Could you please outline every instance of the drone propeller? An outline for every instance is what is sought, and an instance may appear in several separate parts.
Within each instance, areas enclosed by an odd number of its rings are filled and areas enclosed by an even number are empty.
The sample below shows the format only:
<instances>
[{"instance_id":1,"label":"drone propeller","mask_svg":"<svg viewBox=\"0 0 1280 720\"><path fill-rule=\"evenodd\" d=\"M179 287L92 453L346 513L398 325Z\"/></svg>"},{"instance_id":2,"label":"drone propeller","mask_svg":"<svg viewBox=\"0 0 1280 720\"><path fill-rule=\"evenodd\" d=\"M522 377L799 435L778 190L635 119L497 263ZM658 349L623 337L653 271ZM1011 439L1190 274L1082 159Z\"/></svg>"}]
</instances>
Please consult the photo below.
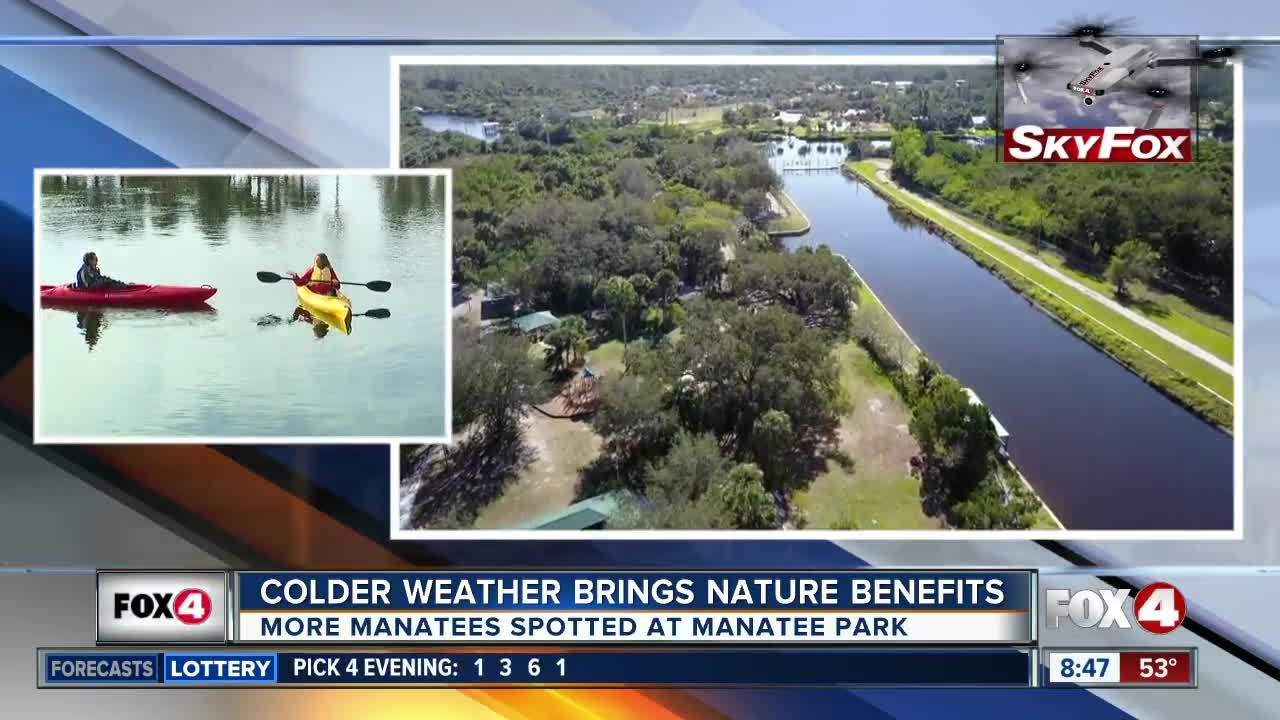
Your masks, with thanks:
<instances>
[{"instance_id":1,"label":"drone propeller","mask_svg":"<svg viewBox=\"0 0 1280 720\"><path fill-rule=\"evenodd\" d=\"M1247 46L1227 46L1220 46L1202 47L1199 56L1200 64L1220 66L1242 62L1251 66L1258 67L1269 65L1273 55L1273 48L1255 45Z\"/></svg>"},{"instance_id":2,"label":"drone propeller","mask_svg":"<svg viewBox=\"0 0 1280 720\"><path fill-rule=\"evenodd\" d=\"M1123 18L1109 19L1101 17L1086 18L1078 17L1076 19L1059 24L1052 32L1056 35L1075 39L1080 46L1088 48L1104 55L1110 54L1111 49L1099 42L1100 38L1117 34L1125 34L1133 24L1133 18Z\"/></svg>"},{"instance_id":3,"label":"drone propeller","mask_svg":"<svg viewBox=\"0 0 1280 720\"><path fill-rule=\"evenodd\" d=\"M1059 24L1049 32L1054 35L1084 40L1128 33L1132 28L1135 22L1133 17L1109 18L1099 16L1089 17L1077 17Z\"/></svg>"},{"instance_id":4,"label":"drone propeller","mask_svg":"<svg viewBox=\"0 0 1280 720\"><path fill-rule=\"evenodd\" d=\"M1053 54L1045 52L1032 50L1024 50L1020 48L1006 55L1002 55L999 61L1001 73L1007 77L1008 81L1014 84L1024 104L1030 104L1024 86L1031 78L1033 73L1058 70L1062 68L1062 64Z\"/></svg>"},{"instance_id":5,"label":"drone propeller","mask_svg":"<svg viewBox=\"0 0 1280 720\"><path fill-rule=\"evenodd\" d=\"M1149 71L1139 79L1118 86L1112 91L1115 95L1126 97L1135 101L1145 101L1151 103L1151 110L1141 129L1148 130L1156 126L1169 103L1181 102L1187 98L1186 92L1179 89L1177 85Z\"/></svg>"}]
</instances>

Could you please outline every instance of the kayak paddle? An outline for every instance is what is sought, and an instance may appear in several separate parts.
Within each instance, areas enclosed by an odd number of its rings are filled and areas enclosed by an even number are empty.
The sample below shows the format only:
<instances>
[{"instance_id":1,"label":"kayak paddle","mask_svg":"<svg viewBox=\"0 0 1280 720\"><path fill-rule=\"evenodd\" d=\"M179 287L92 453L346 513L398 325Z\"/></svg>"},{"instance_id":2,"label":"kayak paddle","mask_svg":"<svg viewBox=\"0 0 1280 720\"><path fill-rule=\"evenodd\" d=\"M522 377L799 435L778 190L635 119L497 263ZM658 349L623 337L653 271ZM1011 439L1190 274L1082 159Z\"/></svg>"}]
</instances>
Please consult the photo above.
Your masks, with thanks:
<instances>
[{"instance_id":1,"label":"kayak paddle","mask_svg":"<svg viewBox=\"0 0 1280 720\"><path fill-rule=\"evenodd\" d=\"M362 286L376 292L387 292L391 287L391 282L378 280L365 283L346 281L344 280L339 284L344 285ZM289 278L276 273L264 271L260 271L255 274L259 281L266 283L275 283Z\"/></svg>"},{"instance_id":2,"label":"kayak paddle","mask_svg":"<svg viewBox=\"0 0 1280 720\"><path fill-rule=\"evenodd\" d=\"M351 317L358 317L363 316L378 319L387 319L392 315L388 309L378 308L359 313L354 313Z\"/></svg>"}]
</instances>

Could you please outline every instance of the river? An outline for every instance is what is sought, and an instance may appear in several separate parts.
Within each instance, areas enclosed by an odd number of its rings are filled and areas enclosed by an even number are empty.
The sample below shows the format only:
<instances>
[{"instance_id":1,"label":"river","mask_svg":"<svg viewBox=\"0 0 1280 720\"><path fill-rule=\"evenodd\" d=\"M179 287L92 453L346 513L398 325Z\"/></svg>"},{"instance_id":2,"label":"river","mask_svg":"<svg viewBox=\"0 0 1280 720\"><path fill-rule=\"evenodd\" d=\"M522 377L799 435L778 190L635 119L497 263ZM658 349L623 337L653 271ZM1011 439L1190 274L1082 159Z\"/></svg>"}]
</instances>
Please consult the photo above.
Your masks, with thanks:
<instances>
[{"instance_id":1,"label":"river","mask_svg":"<svg viewBox=\"0 0 1280 720\"><path fill-rule=\"evenodd\" d=\"M72 282L84 251L96 251L104 274L133 283L216 286L209 309L193 312L109 309L91 312L44 308L35 317L39 325L39 429L45 437L422 437L446 434L447 277L446 179L440 176L386 177L354 174L345 176L124 178L45 177L41 204L38 278L45 285ZM261 283L255 271L305 272L316 252L326 252L344 281L390 280L390 292L379 293L355 286L343 287L357 313L376 308L389 309L391 318L353 317L348 335L314 318L295 318L296 296L292 282Z\"/></svg>"},{"instance_id":2,"label":"river","mask_svg":"<svg viewBox=\"0 0 1280 720\"><path fill-rule=\"evenodd\" d=\"M962 253L900 213L891 213L885 201L838 171L784 173L786 190L813 223L811 233L791 240L791 246L826 244L847 257L921 348L947 372L976 391L1010 433L1010 452L1018 466L1068 529L1141 530L1230 529L1233 521L1232 438L1183 409L1101 352L1076 337ZM768 151L776 164L799 159L798 142L779 156L773 146Z\"/></svg>"}]
</instances>

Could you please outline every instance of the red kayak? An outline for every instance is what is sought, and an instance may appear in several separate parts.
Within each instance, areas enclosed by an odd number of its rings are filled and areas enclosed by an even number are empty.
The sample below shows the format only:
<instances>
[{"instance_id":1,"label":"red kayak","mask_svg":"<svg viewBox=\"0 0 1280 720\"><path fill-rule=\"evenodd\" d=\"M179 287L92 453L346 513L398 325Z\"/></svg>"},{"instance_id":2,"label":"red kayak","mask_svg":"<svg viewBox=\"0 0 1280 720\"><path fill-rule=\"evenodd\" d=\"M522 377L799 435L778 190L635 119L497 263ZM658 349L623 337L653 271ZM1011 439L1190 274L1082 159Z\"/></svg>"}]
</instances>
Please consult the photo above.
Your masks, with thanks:
<instances>
[{"instance_id":1,"label":"red kayak","mask_svg":"<svg viewBox=\"0 0 1280 720\"><path fill-rule=\"evenodd\" d=\"M134 284L122 289L106 289L80 290L71 285L41 285L41 295L42 304L59 305L81 305L143 307L178 307L200 305L216 294L216 288L208 286L190 287Z\"/></svg>"}]
</instances>

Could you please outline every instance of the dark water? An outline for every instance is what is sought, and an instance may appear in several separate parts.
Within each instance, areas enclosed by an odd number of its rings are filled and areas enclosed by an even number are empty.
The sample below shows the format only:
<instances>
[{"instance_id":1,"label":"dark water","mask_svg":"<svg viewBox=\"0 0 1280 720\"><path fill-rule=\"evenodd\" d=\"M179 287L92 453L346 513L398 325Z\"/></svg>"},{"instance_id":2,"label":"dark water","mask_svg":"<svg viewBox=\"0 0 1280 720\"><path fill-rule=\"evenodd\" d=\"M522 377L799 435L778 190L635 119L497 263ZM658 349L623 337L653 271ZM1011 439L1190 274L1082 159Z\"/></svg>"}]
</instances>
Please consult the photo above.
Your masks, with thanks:
<instances>
[{"instance_id":1,"label":"dark water","mask_svg":"<svg viewBox=\"0 0 1280 720\"><path fill-rule=\"evenodd\" d=\"M42 434L49 437L440 436L446 430L445 381L448 298L445 177L341 176L150 178L69 178L46 178L42 196L38 278L47 285L71 282L86 250L98 253L104 274L134 283L215 286L219 290L202 312L106 309L94 313L45 308L40 310L39 413ZM391 291L379 294L356 286L343 287L356 313L380 307L391 311L390 319L353 318L350 335L296 316L296 295L292 282L259 283L255 271L304 272L316 252L326 252L344 281L390 280Z\"/></svg>"},{"instance_id":2,"label":"dark water","mask_svg":"<svg viewBox=\"0 0 1280 720\"><path fill-rule=\"evenodd\" d=\"M827 244L848 258L916 342L946 371L977 392L1011 434L1010 449L1016 463L1061 520L1071 529L1230 529L1232 524L1232 439L1181 408L1115 362L1070 333L963 254L898 213L891 215L885 202L863 186L837 172L786 174L787 192L809 217L814 229L793 244Z\"/></svg>"},{"instance_id":3,"label":"dark water","mask_svg":"<svg viewBox=\"0 0 1280 720\"><path fill-rule=\"evenodd\" d=\"M433 113L420 113L419 116L422 126L436 132L452 131L461 133L480 140L493 141L498 140L501 134L486 135L484 131L485 119Z\"/></svg>"}]
</instances>

